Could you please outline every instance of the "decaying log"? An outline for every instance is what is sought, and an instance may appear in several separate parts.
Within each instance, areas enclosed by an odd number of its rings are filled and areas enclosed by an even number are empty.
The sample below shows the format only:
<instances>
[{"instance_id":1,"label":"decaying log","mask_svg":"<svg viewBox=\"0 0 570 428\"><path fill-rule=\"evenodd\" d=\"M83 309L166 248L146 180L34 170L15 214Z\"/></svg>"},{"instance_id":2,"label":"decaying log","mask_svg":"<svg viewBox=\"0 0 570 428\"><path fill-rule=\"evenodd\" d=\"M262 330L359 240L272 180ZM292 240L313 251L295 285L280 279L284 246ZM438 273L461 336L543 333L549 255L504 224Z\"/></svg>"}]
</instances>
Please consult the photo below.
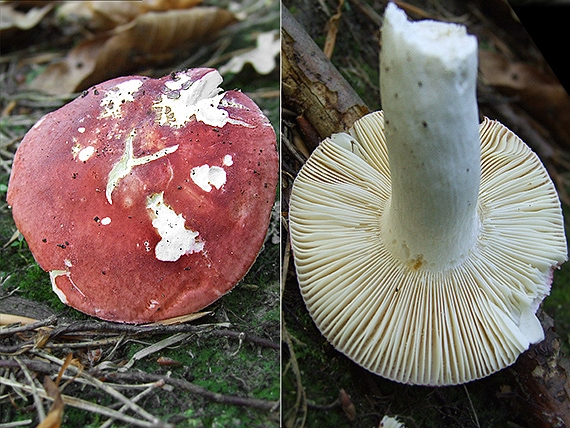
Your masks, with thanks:
<instances>
[{"instance_id":1,"label":"decaying log","mask_svg":"<svg viewBox=\"0 0 570 428\"><path fill-rule=\"evenodd\" d=\"M513 374L527 404L526 408L531 426L538 428L555 428L570 427L570 383L568 377L568 371L570 367L568 360L560 354L560 339L554 330L554 321L542 311L539 315L545 334L545 339L536 345L532 345L530 349L521 355L513 367Z\"/></svg>"},{"instance_id":2,"label":"decaying log","mask_svg":"<svg viewBox=\"0 0 570 428\"><path fill-rule=\"evenodd\" d=\"M346 131L358 119L370 111L362 100L356 93L290 13L283 6L282 17L282 84L284 101L307 119L322 138L329 137L332 133Z\"/></svg>"}]
</instances>

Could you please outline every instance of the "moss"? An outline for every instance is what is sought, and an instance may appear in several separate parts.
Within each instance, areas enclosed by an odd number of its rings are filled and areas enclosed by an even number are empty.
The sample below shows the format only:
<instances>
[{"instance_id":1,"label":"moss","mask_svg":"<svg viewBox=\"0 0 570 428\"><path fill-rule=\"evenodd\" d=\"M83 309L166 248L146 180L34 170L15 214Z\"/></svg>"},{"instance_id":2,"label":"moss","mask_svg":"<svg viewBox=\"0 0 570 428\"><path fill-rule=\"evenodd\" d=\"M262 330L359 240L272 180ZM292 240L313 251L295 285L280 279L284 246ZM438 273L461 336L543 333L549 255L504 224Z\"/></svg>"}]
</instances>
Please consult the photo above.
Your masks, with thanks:
<instances>
[{"instance_id":1,"label":"moss","mask_svg":"<svg viewBox=\"0 0 570 428\"><path fill-rule=\"evenodd\" d=\"M193 336L184 344L163 350L135 363L134 369L150 373L163 374L170 372L170 376L177 378L184 378L215 393L250 397L275 401L279 399L279 358L275 350L257 348L248 344L239 344L238 340L221 337L214 338L206 333L201 336ZM170 395L161 394L161 407L153 413L164 421L174 417L181 420L177 427L212 426L234 426L233 422L239 421L238 426L263 426L267 427L278 426L277 421L271 422L266 413L246 408L229 406L210 402L182 391L176 391L175 396L185 398L180 402ZM147 345L134 343L129 346L125 359L129 359ZM156 362L159 357L169 358L179 363L179 366L161 366ZM172 404L166 405L165 400L173 400Z\"/></svg>"},{"instance_id":2,"label":"moss","mask_svg":"<svg viewBox=\"0 0 570 428\"><path fill-rule=\"evenodd\" d=\"M554 319L555 327L556 331L561 339L561 352L567 356L570 356L570 263L567 262L561 266L561 269L555 271L550 295L543 301L543 308L546 313ZM568 213L565 215L568 217Z\"/></svg>"}]
</instances>

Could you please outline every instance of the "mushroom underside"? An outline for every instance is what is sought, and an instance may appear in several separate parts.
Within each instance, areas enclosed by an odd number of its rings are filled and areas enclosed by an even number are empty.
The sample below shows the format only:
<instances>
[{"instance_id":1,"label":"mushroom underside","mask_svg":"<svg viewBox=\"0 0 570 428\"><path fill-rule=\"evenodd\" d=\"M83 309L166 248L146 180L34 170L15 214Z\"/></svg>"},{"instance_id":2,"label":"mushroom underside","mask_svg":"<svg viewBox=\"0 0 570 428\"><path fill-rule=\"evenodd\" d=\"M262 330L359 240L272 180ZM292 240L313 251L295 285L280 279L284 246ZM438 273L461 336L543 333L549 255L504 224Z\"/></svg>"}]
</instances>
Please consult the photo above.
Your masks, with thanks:
<instances>
[{"instance_id":1,"label":"mushroom underside","mask_svg":"<svg viewBox=\"0 0 570 428\"><path fill-rule=\"evenodd\" d=\"M315 151L300 172L295 182L290 201L290 224L292 248L302 295L314 321L325 337L339 350L370 371L398 382L428 385L458 384L486 376L511 364L529 345L542 339L543 333L535 314L539 304L549 292L553 268L566 259L566 248L560 206L555 189L539 159L519 138L498 122L486 119L480 126L482 176L478 204L479 229L477 238L467 257L454 266L442 271L427 266L420 256L407 261L397 260L386 247L382 230L383 213L390 199L390 180L382 111L365 116L353 129L350 144L339 144L328 138ZM363 127L377 129L375 135L364 135Z\"/></svg>"}]
</instances>

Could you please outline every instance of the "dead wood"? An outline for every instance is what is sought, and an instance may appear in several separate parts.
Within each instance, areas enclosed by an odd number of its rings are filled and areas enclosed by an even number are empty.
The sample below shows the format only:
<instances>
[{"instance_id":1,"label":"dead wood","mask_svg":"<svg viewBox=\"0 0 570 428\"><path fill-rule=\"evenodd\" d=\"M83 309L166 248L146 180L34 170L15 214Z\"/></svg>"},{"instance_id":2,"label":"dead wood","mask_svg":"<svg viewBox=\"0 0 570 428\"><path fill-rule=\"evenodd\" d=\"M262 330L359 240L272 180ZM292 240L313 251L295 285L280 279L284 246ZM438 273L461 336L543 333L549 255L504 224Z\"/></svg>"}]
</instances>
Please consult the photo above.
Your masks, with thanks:
<instances>
[{"instance_id":1,"label":"dead wood","mask_svg":"<svg viewBox=\"0 0 570 428\"><path fill-rule=\"evenodd\" d=\"M295 111L306 118L322 138L329 137L332 133L346 131L357 120L369 111L367 106L298 23L284 6L282 12L282 84L284 100L284 105L288 105Z\"/></svg>"},{"instance_id":2,"label":"dead wood","mask_svg":"<svg viewBox=\"0 0 570 428\"><path fill-rule=\"evenodd\" d=\"M237 396L233 396L215 393L195 384L183 379L151 374L139 371L134 372L116 372L108 374L106 379L110 381L137 382L154 382L162 380L167 384L177 388L186 390L214 402L240 406L245 406L267 411L275 411L278 407L278 402Z\"/></svg>"},{"instance_id":3,"label":"dead wood","mask_svg":"<svg viewBox=\"0 0 570 428\"><path fill-rule=\"evenodd\" d=\"M514 377L524 395L527 404L525 408L528 413L528 417L534 427L539 428L561 428L570 426L570 382L568 378L568 372L570 364L560 353L560 339L554 329L554 320L542 311L539 315L545 334L545 339L532 347L520 356L513 368Z\"/></svg>"},{"instance_id":4,"label":"dead wood","mask_svg":"<svg viewBox=\"0 0 570 428\"><path fill-rule=\"evenodd\" d=\"M172 426L161 421L134 403L140 398L154 390L172 393L177 390L183 390L209 401L230 405L247 407L262 411L275 412L278 408L278 402L241 396L216 393L169 372L165 374L148 374L131 367L139 360L144 359L168 347L206 336L225 337L239 341L236 353L240 350L242 343L249 343L254 346L279 349L278 343L247 333L229 329L230 323L215 323L164 325L157 324L143 325L120 324L94 320L66 323L52 317L22 326L11 326L0 328L0 390L11 388L24 398L30 394L34 399L55 400L48 391L31 380L42 375L51 376L59 372L68 384L89 385L95 394L111 396L122 408L118 410L85 401L68 394L61 395L64 404L94 413L135 426ZM115 356L117 348L128 341L150 340L152 344L135 353L128 362L120 356ZM140 394L127 396L117 390L124 388L128 390L145 389ZM129 416L122 413L127 410L134 411L137 416ZM55 355L66 355L70 365ZM156 336L161 340L155 343Z\"/></svg>"}]
</instances>

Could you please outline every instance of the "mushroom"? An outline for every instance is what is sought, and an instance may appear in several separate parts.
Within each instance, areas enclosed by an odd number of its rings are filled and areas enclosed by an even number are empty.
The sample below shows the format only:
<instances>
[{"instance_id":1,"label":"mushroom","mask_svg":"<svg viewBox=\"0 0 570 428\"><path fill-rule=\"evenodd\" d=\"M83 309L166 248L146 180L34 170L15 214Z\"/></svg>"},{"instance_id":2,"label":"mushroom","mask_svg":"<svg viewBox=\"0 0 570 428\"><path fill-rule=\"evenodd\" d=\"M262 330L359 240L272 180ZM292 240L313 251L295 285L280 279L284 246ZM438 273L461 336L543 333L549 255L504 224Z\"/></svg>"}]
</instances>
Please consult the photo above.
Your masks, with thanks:
<instances>
[{"instance_id":1,"label":"mushroom","mask_svg":"<svg viewBox=\"0 0 570 428\"><path fill-rule=\"evenodd\" d=\"M476 96L477 42L462 26L432 21L409 22L404 13L391 3L386 8L382 31L381 90L384 111L372 113L357 121L348 133L337 134L321 142L296 177L290 199L290 232L296 270L303 298L318 328L334 347L371 372L402 383L428 385L458 384L481 378L512 364L529 345L543 340L543 332L535 312L549 291L554 269L566 260L567 253L561 208L554 186L538 157L514 134L498 122L486 119L479 125Z\"/></svg>"},{"instance_id":2,"label":"mushroom","mask_svg":"<svg viewBox=\"0 0 570 428\"><path fill-rule=\"evenodd\" d=\"M385 415L380 422L379 427L380 428L405 428L405 425L401 422L395 417L391 417L387 415Z\"/></svg>"},{"instance_id":3,"label":"mushroom","mask_svg":"<svg viewBox=\"0 0 570 428\"><path fill-rule=\"evenodd\" d=\"M202 309L230 290L246 274L263 245L275 196L278 168L275 133L269 121L251 99L239 91L221 92L221 75L215 69L189 69L157 79L135 76L117 78L92 87L72 102L40 119L26 135L16 153L8 190L8 198L16 225L25 238L37 262L49 273L54 290L63 302L83 312L111 321L143 323L184 315Z\"/></svg>"}]
</instances>

